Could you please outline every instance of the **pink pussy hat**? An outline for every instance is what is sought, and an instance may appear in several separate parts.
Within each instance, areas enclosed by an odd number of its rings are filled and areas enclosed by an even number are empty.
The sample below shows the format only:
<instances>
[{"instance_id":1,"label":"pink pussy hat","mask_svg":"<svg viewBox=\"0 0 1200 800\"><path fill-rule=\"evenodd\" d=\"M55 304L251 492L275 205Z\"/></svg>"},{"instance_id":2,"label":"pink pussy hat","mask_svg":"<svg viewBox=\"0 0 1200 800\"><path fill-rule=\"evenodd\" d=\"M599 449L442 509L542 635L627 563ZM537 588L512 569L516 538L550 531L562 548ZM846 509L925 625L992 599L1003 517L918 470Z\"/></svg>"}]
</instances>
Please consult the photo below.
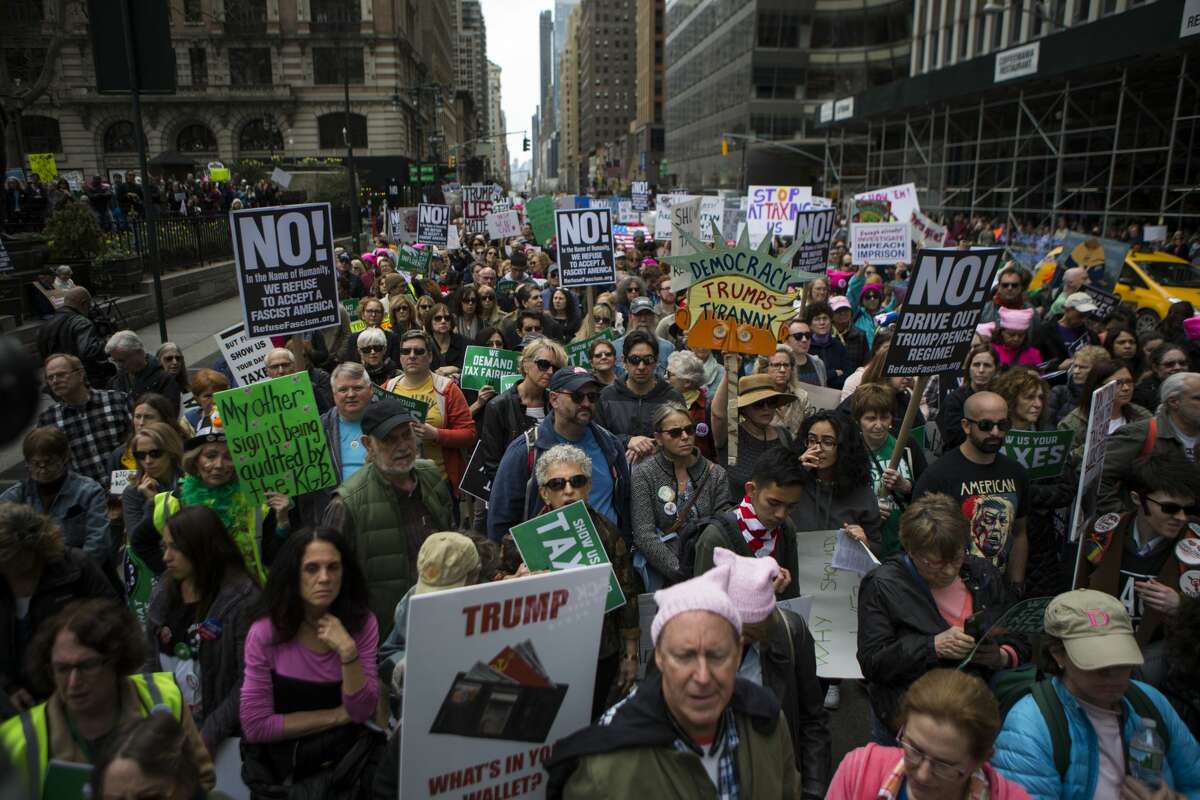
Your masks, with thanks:
<instances>
[{"instance_id":1,"label":"pink pussy hat","mask_svg":"<svg viewBox=\"0 0 1200 800\"><path fill-rule=\"evenodd\" d=\"M731 569L727 593L734 604L744 624L753 624L767 619L774 610L776 603L773 581L780 575L780 569L774 557L746 557L737 555L733 551L719 547L714 550L713 561L718 566L728 565Z\"/></svg>"},{"instance_id":2,"label":"pink pussy hat","mask_svg":"<svg viewBox=\"0 0 1200 800\"><path fill-rule=\"evenodd\" d=\"M658 609L651 626L652 642L656 645L663 629L676 616L691 611L707 611L727 620L740 635L742 624L737 608L728 593L731 567L727 565L716 567L697 577L656 592L654 596Z\"/></svg>"},{"instance_id":3,"label":"pink pussy hat","mask_svg":"<svg viewBox=\"0 0 1200 800\"><path fill-rule=\"evenodd\" d=\"M1005 330L1017 332L1030 330L1035 312L1030 308L1020 309L1012 309L1001 307L999 310L999 327Z\"/></svg>"}]
</instances>

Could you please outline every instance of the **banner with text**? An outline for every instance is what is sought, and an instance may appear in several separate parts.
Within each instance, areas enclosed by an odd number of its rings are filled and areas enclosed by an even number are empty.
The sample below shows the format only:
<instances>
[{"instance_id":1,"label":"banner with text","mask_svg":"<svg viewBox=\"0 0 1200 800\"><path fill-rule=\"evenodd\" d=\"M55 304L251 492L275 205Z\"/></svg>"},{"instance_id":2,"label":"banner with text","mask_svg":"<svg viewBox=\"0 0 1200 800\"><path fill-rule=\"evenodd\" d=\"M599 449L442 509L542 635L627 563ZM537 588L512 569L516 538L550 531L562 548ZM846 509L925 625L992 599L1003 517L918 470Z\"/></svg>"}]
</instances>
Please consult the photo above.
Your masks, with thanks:
<instances>
[{"instance_id":1,"label":"banner with text","mask_svg":"<svg viewBox=\"0 0 1200 800\"><path fill-rule=\"evenodd\" d=\"M423 244L444 247L448 247L450 212L449 205L419 204L418 209L418 219L417 242Z\"/></svg>"},{"instance_id":2,"label":"banner with text","mask_svg":"<svg viewBox=\"0 0 1200 800\"><path fill-rule=\"evenodd\" d=\"M419 212L417 207L407 207L393 208L389 207L387 211L388 237L392 242L403 244L412 244L417 241Z\"/></svg>"},{"instance_id":3,"label":"banner with text","mask_svg":"<svg viewBox=\"0 0 1200 800\"><path fill-rule=\"evenodd\" d=\"M520 224L518 211L507 210L487 215L486 219L489 239L506 239L520 235Z\"/></svg>"},{"instance_id":4,"label":"banner with text","mask_svg":"<svg viewBox=\"0 0 1200 800\"><path fill-rule=\"evenodd\" d=\"M593 343L600 340L613 341L616 337L615 331L610 328L605 330L600 333L582 340L569 343L565 348L568 356L568 365L590 369L590 360L588 354Z\"/></svg>"},{"instance_id":5,"label":"banner with text","mask_svg":"<svg viewBox=\"0 0 1200 800\"><path fill-rule=\"evenodd\" d=\"M902 377L961 372L984 304L989 299L993 278L1003 255L1002 248L979 248L969 251L937 249L919 251L914 262L906 301L899 314L884 369L884 377Z\"/></svg>"},{"instance_id":6,"label":"banner with text","mask_svg":"<svg viewBox=\"0 0 1200 800\"><path fill-rule=\"evenodd\" d=\"M539 196L529 201L525 208L528 222L532 226L537 244L543 246L555 236L554 221L554 215L555 207L553 198L548 196Z\"/></svg>"},{"instance_id":7,"label":"banner with text","mask_svg":"<svg viewBox=\"0 0 1200 800\"><path fill-rule=\"evenodd\" d=\"M913 240L921 248L938 248L945 247L948 234L948 229L934 221L919 211L913 213L911 223L912 227L911 231Z\"/></svg>"},{"instance_id":8,"label":"banner with text","mask_svg":"<svg viewBox=\"0 0 1200 800\"><path fill-rule=\"evenodd\" d=\"M606 613L625 604L626 600L618 582L607 553L584 502L578 501L509 528L510 532L524 562L531 572L546 570L556 571L603 564L609 566L609 589L605 603Z\"/></svg>"},{"instance_id":9,"label":"banner with text","mask_svg":"<svg viewBox=\"0 0 1200 800\"><path fill-rule=\"evenodd\" d=\"M643 212L649 210L649 185L647 181L633 181L631 184L631 198L633 210Z\"/></svg>"},{"instance_id":10,"label":"banner with text","mask_svg":"<svg viewBox=\"0 0 1200 800\"><path fill-rule=\"evenodd\" d=\"M685 256L696 252L698 248L692 244L700 240L700 209L701 197L679 197L673 199L670 206L669 213L671 224L671 255ZM673 275L671 285L673 290L680 291L686 289L690 282L681 284Z\"/></svg>"},{"instance_id":11,"label":"banner with text","mask_svg":"<svg viewBox=\"0 0 1200 800\"><path fill-rule=\"evenodd\" d=\"M607 208L556 210L555 217L561 286L568 288L610 284L615 282L615 267L611 215Z\"/></svg>"},{"instance_id":12,"label":"banner with text","mask_svg":"<svg viewBox=\"0 0 1200 800\"><path fill-rule=\"evenodd\" d=\"M828 258L835 222L836 210L831 209L797 211L793 236L794 244L799 246L795 264L797 269L807 272L824 273L828 266Z\"/></svg>"},{"instance_id":13,"label":"banner with text","mask_svg":"<svg viewBox=\"0 0 1200 800\"><path fill-rule=\"evenodd\" d=\"M245 323L238 323L214 335L220 351L234 379L234 386L245 386L266 378L265 358L273 346L269 337L251 338L245 335Z\"/></svg>"},{"instance_id":14,"label":"banner with text","mask_svg":"<svg viewBox=\"0 0 1200 800\"><path fill-rule=\"evenodd\" d=\"M746 222L751 247L758 247L764 238L790 235L795 229L795 216L801 209L809 207L805 204L812 199L811 186L775 186L755 185L749 187L746 214Z\"/></svg>"},{"instance_id":15,"label":"banner with text","mask_svg":"<svg viewBox=\"0 0 1200 800\"><path fill-rule=\"evenodd\" d=\"M1006 434L1003 446L1003 453L1017 461L1026 469L1027 477L1031 480L1055 477L1060 475L1069 457L1074 432L1069 430L1033 431L1011 430Z\"/></svg>"},{"instance_id":16,"label":"banner with text","mask_svg":"<svg viewBox=\"0 0 1200 800\"><path fill-rule=\"evenodd\" d=\"M839 570L833 567L833 556L837 543L839 530L797 532L798 572L793 578L802 596L813 598L808 625L814 641L818 677L824 678L861 679L863 674L857 660L858 596L861 577L857 572Z\"/></svg>"},{"instance_id":17,"label":"banner with text","mask_svg":"<svg viewBox=\"0 0 1200 800\"><path fill-rule=\"evenodd\" d=\"M883 188L855 194L854 199L857 204L866 201L880 201L890 204L891 213L897 221L907 222L912 219L913 213L921 211L915 184L908 183L901 185Z\"/></svg>"},{"instance_id":18,"label":"banner with text","mask_svg":"<svg viewBox=\"0 0 1200 800\"><path fill-rule=\"evenodd\" d=\"M894 265L899 262L908 263L911 259L911 239L910 224L906 222L881 222L877 223L851 223L851 241L853 264L879 264Z\"/></svg>"},{"instance_id":19,"label":"banner with text","mask_svg":"<svg viewBox=\"0 0 1200 800\"><path fill-rule=\"evenodd\" d=\"M1092 313L1097 319L1104 320L1109 319L1120 304L1121 300L1118 296L1095 286L1085 284L1081 290L1088 294L1096 306L1096 310Z\"/></svg>"},{"instance_id":20,"label":"banner with text","mask_svg":"<svg viewBox=\"0 0 1200 800\"><path fill-rule=\"evenodd\" d=\"M337 286L333 247L334 243L329 203L233 210L230 215L232 241L247 334L252 337L301 333L337 325L339 321Z\"/></svg>"},{"instance_id":21,"label":"banner with text","mask_svg":"<svg viewBox=\"0 0 1200 800\"><path fill-rule=\"evenodd\" d=\"M465 351L461 379L461 388L478 390L488 385L498 388L502 377L520 372L519 364L521 356L519 352L476 346L468 346Z\"/></svg>"}]
</instances>

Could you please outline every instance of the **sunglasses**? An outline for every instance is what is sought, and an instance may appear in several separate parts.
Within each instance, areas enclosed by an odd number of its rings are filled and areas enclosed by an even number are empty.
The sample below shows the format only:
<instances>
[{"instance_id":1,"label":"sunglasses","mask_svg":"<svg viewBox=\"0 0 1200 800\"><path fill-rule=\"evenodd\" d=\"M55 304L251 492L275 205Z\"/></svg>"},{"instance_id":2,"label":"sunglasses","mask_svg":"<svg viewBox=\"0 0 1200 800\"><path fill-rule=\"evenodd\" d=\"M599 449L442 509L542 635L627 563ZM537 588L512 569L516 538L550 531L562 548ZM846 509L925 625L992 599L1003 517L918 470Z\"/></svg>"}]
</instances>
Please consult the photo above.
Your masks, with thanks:
<instances>
[{"instance_id":1,"label":"sunglasses","mask_svg":"<svg viewBox=\"0 0 1200 800\"><path fill-rule=\"evenodd\" d=\"M666 435L673 439L677 439L684 435L691 437L695 435L696 428L696 424L689 424L684 426L679 426L668 428L661 428L658 432Z\"/></svg>"},{"instance_id":2,"label":"sunglasses","mask_svg":"<svg viewBox=\"0 0 1200 800\"><path fill-rule=\"evenodd\" d=\"M133 450L132 454L135 459L139 461L148 458L156 459L161 458L164 450L157 448L143 451Z\"/></svg>"},{"instance_id":3,"label":"sunglasses","mask_svg":"<svg viewBox=\"0 0 1200 800\"><path fill-rule=\"evenodd\" d=\"M423 347L403 347L399 349L399 353L403 356L413 355L418 356L426 355L427 349Z\"/></svg>"},{"instance_id":4,"label":"sunglasses","mask_svg":"<svg viewBox=\"0 0 1200 800\"><path fill-rule=\"evenodd\" d=\"M556 367L552 361L545 359L537 359L533 362L539 371L546 372L553 370Z\"/></svg>"},{"instance_id":5,"label":"sunglasses","mask_svg":"<svg viewBox=\"0 0 1200 800\"><path fill-rule=\"evenodd\" d=\"M790 338L796 341L802 341L811 339L811 330L806 332L799 332L790 334Z\"/></svg>"},{"instance_id":6,"label":"sunglasses","mask_svg":"<svg viewBox=\"0 0 1200 800\"><path fill-rule=\"evenodd\" d=\"M1011 421L1007 418L999 420L975 420L964 417L966 421L978 427L983 433L990 433L993 429L997 429L1001 432L1006 432L1011 429L1012 425Z\"/></svg>"},{"instance_id":7,"label":"sunglasses","mask_svg":"<svg viewBox=\"0 0 1200 800\"><path fill-rule=\"evenodd\" d=\"M632 355L626 355L624 358L627 363L633 366L646 366L655 364L657 360L655 356L651 355L640 356Z\"/></svg>"},{"instance_id":8,"label":"sunglasses","mask_svg":"<svg viewBox=\"0 0 1200 800\"><path fill-rule=\"evenodd\" d=\"M522 334L541 333L542 331L542 326L531 326L522 329Z\"/></svg>"},{"instance_id":9,"label":"sunglasses","mask_svg":"<svg viewBox=\"0 0 1200 800\"><path fill-rule=\"evenodd\" d=\"M777 397L768 397L750 404L750 408L757 408L761 409L765 408L778 409L790 401L783 398Z\"/></svg>"},{"instance_id":10,"label":"sunglasses","mask_svg":"<svg viewBox=\"0 0 1200 800\"><path fill-rule=\"evenodd\" d=\"M600 358L615 358L615 353L610 351L597 351L592 355L592 361Z\"/></svg>"},{"instance_id":11,"label":"sunglasses","mask_svg":"<svg viewBox=\"0 0 1200 800\"><path fill-rule=\"evenodd\" d=\"M432 309L432 305L428 305L422 304L417 307L421 311L428 311Z\"/></svg>"},{"instance_id":12,"label":"sunglasses","mask_svg":"<svg viewBox=\"0 0 1200 800\"><path fill-rule=\"evenodd\" d=\"M437 322L450 322L454 319L449 315L436 315L432 317L432 321Z\"/></svg>"},{"instance_id":13,"label":"sunglasses","mask_svg":"<svg viewBox=\"0 0 1200 800\"><path fill-rule=\"evenodd\" d=\"M363 346L358 349L364 354L369 354L378 353L384 351L385 347L381 345L371 345L367 346Z\"/></svg>"},{"instance_id":14,"label":"sunglasses","mask_svg":"<svg viewBox=\"0 0 1200 800\"><path fill-rule=\"evenodd\" d=\"M608 317L596 317L594 319L595 323L600 324L612 324L613 319Z\"/></svg>"},{"instance_id":15,"label":"sunglasses","mask_svg":"<svg viewBox=\"0 0 1200 800\"><path fill-rule=\"evenodd\" d=\"M589 392L574 392L570 393L573 402L578 405L582 404L585 400L593 405L597 404L601 394L597 391L591 391Z\"/></svg>"},{"instance_id":16,"label":"sunglasses","mask_svg":"<svg viewBox=\"0 0 1200 800\"><path fill-rule=\"evenodd\" d=\"M476 304L476 297L464 297L461 301L462 305L471 304Z\"/></svg>"},{"instance_id":17,"label":"sunglasses","mask_svg":"<svg viewBox=\"0 0 1200 800\"><path fill-rule=\"evenodd\" d=\"M478 300L482 303L495 302L495 295L480 295Z\"/></svg>"},{"instance_id":18,"label":"sunglasses","mask_svg":"<svg viewBox=\"0 0 1200 800\"><path fill-rule=\"evenodd\" d=\"M1020 288L1021 284L1013 282L1003 282L999 284L999 288L1007 289L1011 289Z\"/></svg>"},{"instance_id":19,"label":"sunglasses","mask_svg":"<svg viewBox=\"0 0 1200 800\"><path fill-rule=\"evenodd\" d=\"M551 491L561 491L565 489L568 484L573 488L580 489L587 485L590 480L589 476L582 474L577 474L567 478L552 478L545 481L544 486Z\"/></svg>"},{"instance_id":20,"label":"sunglasses","mask_svg":"<svg viewBox=\"0 0 1200 800\"><path fill-rule=\"evenodd\" d=\"M881 294L874 292L867 292L862 295L862 299L881 299Z\"/></svg>"},{"instance_id":21,"label":"sunglasses","mask_svg":"<svg viewBox=\"0 0 1200 800\"><path fill-rule=\"evenodd\" d=\"M178 361L182 361L183 357L180 355L164 355L162 358L163 361L171 362Z\"/></svg>"},{"instance_id":22,"label":"sunglasses","mask_svg":"<svg viewBox=\"0 0 1200 800\"><path fill-rule=\"evenodd\" d=\"M1153 503L1158 506L1163 513L1169 516L1174 516L1182 512L1189 514L1195 513L1197 509L1196 505L1186 506L1171 502L1162 502L1150 497L1145 497L1144 500Z\"/></svg>"}]
</instances>

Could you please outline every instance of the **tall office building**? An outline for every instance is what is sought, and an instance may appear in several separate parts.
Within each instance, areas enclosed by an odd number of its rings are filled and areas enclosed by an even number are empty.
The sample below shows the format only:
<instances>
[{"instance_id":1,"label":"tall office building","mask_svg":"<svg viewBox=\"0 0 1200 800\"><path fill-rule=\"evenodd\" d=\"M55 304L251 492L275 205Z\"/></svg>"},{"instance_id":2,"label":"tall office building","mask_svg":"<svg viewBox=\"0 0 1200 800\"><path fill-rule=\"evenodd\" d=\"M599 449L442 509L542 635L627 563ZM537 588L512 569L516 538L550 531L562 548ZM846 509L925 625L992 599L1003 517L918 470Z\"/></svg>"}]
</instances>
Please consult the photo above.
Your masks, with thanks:
<instances>
[{"instance_id":1,"label":"tall office building","mask_svg":"<svg viewBox=\"0 0 1200 800\"><path fill-rule=\"evenodd\" d=\"M562 56L560 60L560 85L559 102L560 134L558 158L559 169L558 187L561 191L576 192L580 189L581 182L580 178L581 164L579 145L580 139L580 80L578 39L582 14L581 7L576 5L570 12L566 20L564 31Z\"/></svg>"},{"instance_id":2,"label":"tall office building","mask_svg":"<svg viewBox=\"0 0 1200 800\"><path fill-rule=\"evenodd\" d=\"M479 132L481 136L488 134L488 71L486 26L479 0L458 0L458 60L457 65L458 87L470 93L479 117Z\"/></svg>"},{"instance_id":3,"label":"tall office building","mask_svg":"<svg viewBox=\"0 0 1200 800\"><path fill-rule=\"evenodd\" d=\"M624 173L629 180L657 178L664 145L663 114L663 88L665 9L663 0L637 0L636 17L636 97L634 118L630 125L630 142L627 150L632 163L626 165Z\"/></svg>"},{"instance_id":4,"label":"tall office building","mask_svg":"<svg viewBox=\"0 0 1200 800\"><path fill-rule=\"evenodd\" d=\"M636 0L583 0L578 41L579 59L579 115L580 123L579 154L581 159L595 159L591 165L592 183L607 183L608 179L620 177L622 148L635 112Z\"/></svg>"}]
</instances>

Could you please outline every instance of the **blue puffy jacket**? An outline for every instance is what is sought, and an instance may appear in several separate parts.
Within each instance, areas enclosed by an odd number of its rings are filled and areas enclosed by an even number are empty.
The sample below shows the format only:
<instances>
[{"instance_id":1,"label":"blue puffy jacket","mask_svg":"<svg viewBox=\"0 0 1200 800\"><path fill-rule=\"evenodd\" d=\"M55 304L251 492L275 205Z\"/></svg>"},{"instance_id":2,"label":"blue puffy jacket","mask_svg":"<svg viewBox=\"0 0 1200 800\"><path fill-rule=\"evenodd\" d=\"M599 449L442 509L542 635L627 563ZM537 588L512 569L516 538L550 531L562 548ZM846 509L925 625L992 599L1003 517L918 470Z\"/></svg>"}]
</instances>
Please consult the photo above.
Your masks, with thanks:
<instances>
[{"instance_id":1,"label":"blue puffy jacket","mask_svg":"<svg viewBox=\"0 0 1200 800\"><path fill-rule=\"evenodd\" d=\"M1079 704L1058 679L1053 678L1053 686L1065 710L1072 742L1066 781L1061 780L1055 767L1050 732L1032 695L1022 698L1008 713L998 739L991 763L1003 776L1024 786L1034 800L1090 800L1095 795L1099 774L1099 751L1096 734L1090 721ZM1174 791L1184 794L1191 800L1200 800L1200 746L1165 697L1150 685L1136 682L1155 705L1168 730L1169 747L1164 765L1164 780ZM1126 699L1123 703L1123 740L1128 742L1139 728L1139 717Z\"/></svg>"}]
</instances>

